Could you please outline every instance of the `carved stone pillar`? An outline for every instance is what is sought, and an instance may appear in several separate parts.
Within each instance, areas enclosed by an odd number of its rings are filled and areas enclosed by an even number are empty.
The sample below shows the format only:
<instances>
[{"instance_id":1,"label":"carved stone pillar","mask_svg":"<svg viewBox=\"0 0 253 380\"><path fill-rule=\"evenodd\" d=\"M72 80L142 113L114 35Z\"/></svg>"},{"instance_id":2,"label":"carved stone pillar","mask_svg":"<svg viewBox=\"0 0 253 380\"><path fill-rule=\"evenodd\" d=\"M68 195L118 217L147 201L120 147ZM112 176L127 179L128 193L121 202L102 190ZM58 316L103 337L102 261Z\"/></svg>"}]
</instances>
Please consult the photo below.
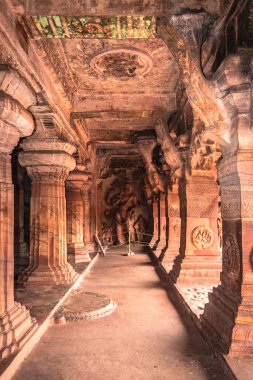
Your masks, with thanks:
<instances>
[{"instance_id":1,"label":"carved stone pillar","mask_svg":"<svg viewBox=\"0 0 253 380\"><path fill-rule=\"evenodd\" d=\"M70 174L66 183L67 193L66 191L67 211L67 237L68 257L68 261L76 263L79 262L89 262L90 258L84 243L83 226L83 202L81 192L83 186L88 177L87 173L83 171L82 165L78 165L76 169L72 172Z\"/></svg>"},{"instance_id":2,"label":"carved stone pillar","mask_svg":"<svg viewBox=\"0 0 253 380\"><path fill-rule=\"evenodd\" d=\"M223 254L221 280L221 285L214 289L209 295L209 303L206 305L202 321L204 333L217 345L223 350L232 354L253 354L253 259L253 233L252 235L253 226L253 151L239 151L237 155L223 159L220 163L218 172L221 189L221 198L223 229Z\"/></svg>"},{"instance_id":3,"label":"carved stone pillar","mask_svg":"<svg viewBox=\"0 0 253 380\"><path fill-rule=\"evenodd\" d=\"M33 130L33 121L31 115L13 99L2 93L0 95L0 131L1 135L0 144L0 332L0 358L6 357L17 349L30 337L37 325L34 319L32 319L29 313L24 306L14 301L14 191L12 182L11 163L11 158L10 154L18 142L20 138L31 134Z\"/></svg>"},{"instance_id":4,"label":"carved stone pillar","mask_svg":"<svg viewBox=\"0 0 253 380\"><path fill-rule=\"evenodd\" d=\"M91 233L91 211L90 192L92 184L90 180L89 180L83 185L82 189L83 209L84 212L83 217L83 232L85 245L88 252L91 253L95 251L94 242L94 240Z\"/></svg>"},{"instance_id":5,"label":"carved stone pillar","mask_svg":"<svg viewBox=\"0 0 253 380\"><path fill-rule=\"evenodd\" d=\"M177 283L195 284L218 284L221 270L221 261L218 244L218 232L217 225L219 188L216 182L210 177L191 177L186 184L186 244L184 256L181 266L180 274Z\"/></svg>"},{"instance_id":6,"label":"carved stone pillar","mask_svg":"<svg viewBox=\"0 0 253 380\"><path fill-rule=\"evenodd\" d=\"M68 176L69 172L75 168L75 160L71 155L75 152L75 147L68 143L55 138L43 138L36 137L25 140L21 145L25 151L19 154L19 161L21 165L26 167L32 182L31 209L30 222L30 264L20 280L27 281L27 285L45 285L67 283L71 282L75 279L76 274L72 267L67 261L66 213L65 181Z\"/></svg>"},{"instance_id":7,"label":"carved stone pillar","mask_svg":"<svg viewBox=\"0 0 253 380\"><path fill-rule=\"evenodd\" d=\"M158 196L155 196L154 194L153 199L153 237L150 243L150 245L151 249L155 250L159 241L159 233L160 227L159 229L160 224L159 213L159 200Z\"/></svg>"},{"instance_id":8,"label":"carved stone pillar","mask_svg":"<svg viewBox=\"0 0 253 380\"><path fill-rule=\"evenodd\" d=\"M167 194L167 213L168 217L167 218L168 228L167 226L168 232L168 246L164 254L164 257L162 261L163 265L167 272L169 272L172 270L175 258L179 255L180 247L181 226L180 209L179 188L178 184L172 184L171 187L168 187Z\"/></svg>"},{"instance_id":9,"label":"carved stone pillar","mask_svg":"<svg viewBox=\"0 0 253 380\"><path fill-rule=\"evenodd\" d=\"M155 249L153 249L156 256L159 258L161 254L162 254L164 249L166 249L167 231L167 224L166 205L166 197L164 193L160 193L159 202L159 241Z\"/></svg>"}]
</instances>

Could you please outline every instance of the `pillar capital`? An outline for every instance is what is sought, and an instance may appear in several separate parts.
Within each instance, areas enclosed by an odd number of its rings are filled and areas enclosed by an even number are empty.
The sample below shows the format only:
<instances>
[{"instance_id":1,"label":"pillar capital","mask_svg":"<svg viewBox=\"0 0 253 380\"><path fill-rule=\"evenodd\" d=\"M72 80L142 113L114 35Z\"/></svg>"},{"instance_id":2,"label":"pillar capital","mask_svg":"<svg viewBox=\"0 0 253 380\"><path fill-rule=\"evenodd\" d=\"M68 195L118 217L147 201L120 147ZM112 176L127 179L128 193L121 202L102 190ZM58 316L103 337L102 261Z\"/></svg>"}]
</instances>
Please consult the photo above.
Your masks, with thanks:
<instances>
[{"instance_id":1,"label":"pillar capital","mask_svg":"<svg viewBox=\"0 0 253 380\"><path fill-rule=\"evenodd\" d=\"M32 138L22 141L21 147L25 150L19 154L19 161L22 166L25 166L29 175L34 182L38 182L43 179L51 182L54 181L65 181L68 176L70 171L74 170L76 163L72 155L75 152L76 148L73 144L63 141L57 138Z\"/></svg>"},{"instance_id":2,"label":"pillar capital","mask_svg":"<svg viewBox=\"0 0 253 380\"><path fill-rule=\"evenodd\" d=\"M75 169L75 170L70 173L68 177L66 182L66 186L68 191L81 191L87 185L85 185L88 180L89 176L87 170L86 172L85 167L84 165L80 165L78 164Z\"/></svg>"},{"instance_id":3,"label":"pillar capital","mask_svg":"<svg viewBox=\"0 0 253 380\"><path fill-rule=\"evenodd\" d=\"M0 147L0 153L11 153L21 137L29 136L33 132L34 126L32 115L20 104L14 99L10 96L1 91L0 92L0 132L1 136Z\"/></svg>"}]
</instances>

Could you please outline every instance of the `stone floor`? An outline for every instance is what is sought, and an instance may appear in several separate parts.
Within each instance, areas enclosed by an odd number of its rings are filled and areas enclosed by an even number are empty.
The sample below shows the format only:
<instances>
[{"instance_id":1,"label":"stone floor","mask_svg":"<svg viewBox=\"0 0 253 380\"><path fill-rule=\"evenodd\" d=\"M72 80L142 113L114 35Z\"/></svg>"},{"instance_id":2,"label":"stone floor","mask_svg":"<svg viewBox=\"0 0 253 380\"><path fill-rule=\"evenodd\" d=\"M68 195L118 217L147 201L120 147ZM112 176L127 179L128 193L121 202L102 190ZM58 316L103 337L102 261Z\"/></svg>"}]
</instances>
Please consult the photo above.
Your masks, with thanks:
<instances>
[{"instance_id":1,"label":"stone floor","mask_svg":"<svg viewBox=\"0 0 253 380\"><path fill-rule=\"evenodd\" d=\"M15 300L26 306L30 313L32 317L35 317L39 325L46 319L50 312L56 305L59 301L65 294L72 285L72 283L64 285L46 286L36 286L28 287L17 285L15 289ZM87 267L89 263L80 263L76 264L73 264L75 271L80 275Z\"/></svg>"},{"instance_id":2,"label":"stone floor","mask_svg":"<svg viewBox=\"0 0 253 380\"><path fill-rule=\"evenodd\" d=\"M192 287L179 285L175 284L179 292L184 299L188 306L191 310L198 318L203 314L204 310L205 304L209 302L208 295L212 290L214 286L215 285L210 285L199 286L201 285L193 286Z\"/></svg>"},{"instance_id":3,"label":"stone floor","mask_svg":"<svg viewBox=\"0 0 253 380\"><path fill-rule=\"evenodd\" d=\"M108 252L106 257L100 257L84 281L84 291L105 294L117 303L117 309L108 316L98 320L71 322L61 325L51 326L15 375L14 380L61 380L65 379L72 380L78 379L97 380L116 380L138 379L153 380L226 379L215 358L213 358L199 334L196 330L188 314L178 313L173 305L174 301L171 292L163 287L149 256L140 250L135 256L126 256L127 248L121 248L120 250Z\"/></svg>"}]
</instances>

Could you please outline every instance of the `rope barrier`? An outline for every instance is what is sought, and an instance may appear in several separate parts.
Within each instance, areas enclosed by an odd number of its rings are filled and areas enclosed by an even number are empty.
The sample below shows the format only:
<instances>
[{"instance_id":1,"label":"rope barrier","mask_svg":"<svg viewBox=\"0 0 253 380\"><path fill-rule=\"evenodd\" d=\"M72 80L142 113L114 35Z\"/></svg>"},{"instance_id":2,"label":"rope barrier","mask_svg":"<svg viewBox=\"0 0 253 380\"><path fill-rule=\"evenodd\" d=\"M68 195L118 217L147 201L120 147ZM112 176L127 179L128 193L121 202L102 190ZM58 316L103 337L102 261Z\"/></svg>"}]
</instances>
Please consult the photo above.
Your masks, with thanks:
<instances>
[{"instance_id":1,"label":"rope barrier","mask_svg":"<svg viewBox=\"0 0 253 380\"><path fill-rule=\"evenodd\" d=\"M141 240L131 240L131 231L129 227L128 231L117 234L110 235L110 238L117 236L117 237L122 236L126 237L127 232L128 234L128 241L125 242L117 245L110 245L108 244L103 247L102 243L100 240L104 241L104 237L102 236L95 235L95 238L104 256L105 256L106 249L110 249L117 248L117 249L125 245L128 245L128 251L127 255L130 256L134 255L134 253L131 249L131 244L136 245L149 246L149 243L145 241ZM155 234L141 233L138 234L142 236L150 236L155 237ZM167 237L166 235L162 236L156 235L157 239L161 240L162 239L166 239Z\"/></svg>"}]
</instances>

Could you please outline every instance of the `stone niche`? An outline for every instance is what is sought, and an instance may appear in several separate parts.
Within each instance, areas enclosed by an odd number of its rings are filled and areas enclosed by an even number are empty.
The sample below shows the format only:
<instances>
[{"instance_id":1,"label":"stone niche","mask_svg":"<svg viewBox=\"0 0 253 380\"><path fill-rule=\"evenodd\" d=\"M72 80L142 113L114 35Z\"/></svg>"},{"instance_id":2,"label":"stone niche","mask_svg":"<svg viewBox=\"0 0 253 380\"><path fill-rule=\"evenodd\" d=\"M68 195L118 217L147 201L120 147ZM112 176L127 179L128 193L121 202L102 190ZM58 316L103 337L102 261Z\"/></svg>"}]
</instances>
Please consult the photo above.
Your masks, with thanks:
<instances>
[{"instance_id":1,"label":"stone niche","mask_svg":"<svg viewBox=\"0 0 253 380\"><path fill-rule=\"evenodd\" d=\"M147 242L150 234L152 229L151 220L152 214L150 200L149 189L147 185L146 177L143 170L136 170L123 170L118 172L103 180L101 191L102 195L101 216L102 220L101 227L101 234L104 242L108 244L123 244L128 241L128 231L130 231L130 236L132 241Z\"/></svg>"}]
</instances>

